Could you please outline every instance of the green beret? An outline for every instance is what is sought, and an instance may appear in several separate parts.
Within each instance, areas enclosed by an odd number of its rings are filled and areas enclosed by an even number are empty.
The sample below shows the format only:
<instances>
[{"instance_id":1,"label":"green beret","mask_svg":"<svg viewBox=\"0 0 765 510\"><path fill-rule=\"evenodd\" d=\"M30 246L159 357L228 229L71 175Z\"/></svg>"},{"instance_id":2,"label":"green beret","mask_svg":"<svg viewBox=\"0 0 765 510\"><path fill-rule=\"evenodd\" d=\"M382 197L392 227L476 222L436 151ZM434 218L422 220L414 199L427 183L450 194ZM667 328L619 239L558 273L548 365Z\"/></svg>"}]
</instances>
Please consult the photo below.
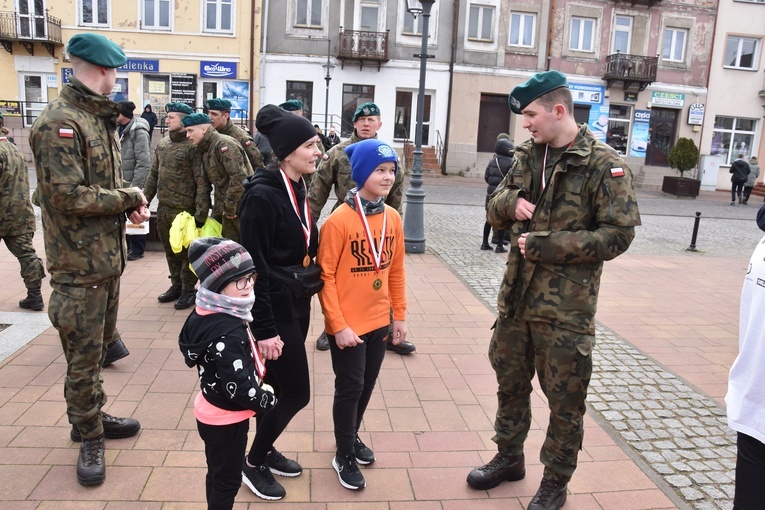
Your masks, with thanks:
<instances>
[{"instance_id":1,"label":"green beret","mask_svg":"<svg viewBox=\"0 0 765 510\"><path fill-rule=\"evenodd\" d=\"M165 110L167 113L174 112L181 113L189 115L194 113L194 111L188 104L180 102L172 102L165 105Z\"/></svg>"},{"instance_id":2,"label":"green beret","mask_svg":"<svg viewBox=\"0 0 765 510\"><path fill-rule=\"evenodd\" d=\"M298 111L303 109L303 102L299 100L295 99L291 99L279 105L279 107L286 111Z\"/></svg>"},{"instance_id":3,"label":"green beret","mask_svg":"<svg viewBox=\"0 0 765 510\"><path fill-rule=\"evenodd\" d=\"M351 122L355 122L359 117L374 116L380 116L381 114L379 109L377 105L371 102L367 102L359 105L354 114Z\"/></svg>"},{"instance_id":4,"label":"green beret","mask_svg":"<svg viewBox=\"0 0 765 510\"><path fill-rule=\"evenodd\" d=\"M207 114L201 113L192 113L183 118L181 122L184 127L195 126L193 125L210 124L211 120Z\"/></svg>"},{"instance_id":5,"label":"green beret","mask_svg":"<svg viewBox=\"0 0 765 510\"><path fill-rule=\"evenodd\" d=\"M109 39L101 35L92 33L78 34L71 38L68 44L67 50L69 54L80 58L92 64L107 68L117 68L122 66L127 62L127 58L121 47Z\"/></svg>"},{"instance_id":6,"label":"green beret","mask_svg":"<svg viewBox=\"0 0 765 510\"><path fill-rule=\"evenodd\" d=\"M517 114L521 114L526 107L535 100L544 95L556 89L564 87L568 88L566 77L558 71L548 71L546 72L538 73L524 83L515 87L510 94L508 101L510 109Z\"/></svg>"},{"instance_id":7,"label":"green beret","mask_svg":"<svg viewBox=\"0 0 765 510\"><path fill-rule=\"evenodd\" d=\"M222 111L231 111L232 104L229 100L220 98L214 98L208 100L204 102L204 107L209 110Z\"/></svg>"}]
</instances>

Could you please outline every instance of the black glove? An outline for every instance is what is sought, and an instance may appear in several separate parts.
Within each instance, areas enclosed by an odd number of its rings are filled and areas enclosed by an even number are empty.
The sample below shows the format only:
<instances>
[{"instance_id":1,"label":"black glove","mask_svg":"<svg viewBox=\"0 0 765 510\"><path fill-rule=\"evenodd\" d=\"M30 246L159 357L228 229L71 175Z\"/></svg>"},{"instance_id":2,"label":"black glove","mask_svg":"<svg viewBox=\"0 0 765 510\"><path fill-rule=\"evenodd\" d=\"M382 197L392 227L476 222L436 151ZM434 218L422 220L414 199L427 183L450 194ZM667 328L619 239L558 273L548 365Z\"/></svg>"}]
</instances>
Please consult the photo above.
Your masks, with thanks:
<instances>
[{"instance_id":1,"label":"black glove","mask_svg":"<svg viewBox=\"0 0 765 510\"><path fill-rule=\"evenodd\" d=\"M205 223L205 221L201 221L195 218L195 224L198 229L203 227Z\"/></svg>"}]
</instances>

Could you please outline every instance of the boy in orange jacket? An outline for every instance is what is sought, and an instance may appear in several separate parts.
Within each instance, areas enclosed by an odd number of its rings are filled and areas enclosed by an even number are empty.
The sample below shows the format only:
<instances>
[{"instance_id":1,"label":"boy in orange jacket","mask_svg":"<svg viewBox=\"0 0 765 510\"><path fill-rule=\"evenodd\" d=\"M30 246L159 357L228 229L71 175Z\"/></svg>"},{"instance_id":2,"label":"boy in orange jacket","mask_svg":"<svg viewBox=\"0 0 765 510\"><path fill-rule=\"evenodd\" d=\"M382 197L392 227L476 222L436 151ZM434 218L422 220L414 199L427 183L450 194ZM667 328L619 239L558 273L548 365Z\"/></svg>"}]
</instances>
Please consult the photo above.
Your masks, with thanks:
<instances>
[{"instance_id":1,"label":"boy in orange jacket","mask_svg":"<svg viewBox=\"0 0 765 510\"><path fill-rule=\"evenodd\" d=\"M407 331L405 323L406 301L403 230L401 217L396 210L386 205L384 200L393 185L398 168L396 153L390 146L376 139L367 139L345 148L351 163L351 176L358 186L349 192L343 204L334 211L322 226L316 263L322 267L323 288L319 296L325 319L325 329L328 335L335 380L333 415L337 453L332 462L342 485L352 490L365 488L365 480L358 467L375 462L374 452L359 439L358 432L385 355L386 340L398 345L406 339ZM388 338L391 309L393 313L392 338Z\"/></svg>"}]
</instances>

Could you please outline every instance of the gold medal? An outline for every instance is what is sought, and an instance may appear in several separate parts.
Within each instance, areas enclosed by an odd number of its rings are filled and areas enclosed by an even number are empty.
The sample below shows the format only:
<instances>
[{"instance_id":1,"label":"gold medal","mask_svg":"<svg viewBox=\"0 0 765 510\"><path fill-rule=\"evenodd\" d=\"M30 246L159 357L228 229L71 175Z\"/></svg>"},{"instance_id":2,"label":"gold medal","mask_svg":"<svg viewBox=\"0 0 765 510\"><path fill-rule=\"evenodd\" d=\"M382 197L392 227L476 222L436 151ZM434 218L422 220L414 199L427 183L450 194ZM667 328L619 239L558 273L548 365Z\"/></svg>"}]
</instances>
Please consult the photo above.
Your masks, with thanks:
<instances>
[{"instance_id":1,"label":"gold medal","mask_svg":"<svg viewBox=\"0 0 765 510\"><path fill-rule=\"evenodd\" d=\"M311 260L309 255L307 254L306 254L302 262L303 267L308 267L310 263Z\"/></svg>"},{"instance_id":2,"label":"gold medal","mask_svg":"<svg viewBox=\"0 0 765 510\"><path fill-rule=\"evenodd\" d=\"M380 290L380 289L382 286L382 282L380 278L376 278L373 283L373 288L375 291Z\"/></svg>"}]
</instances>

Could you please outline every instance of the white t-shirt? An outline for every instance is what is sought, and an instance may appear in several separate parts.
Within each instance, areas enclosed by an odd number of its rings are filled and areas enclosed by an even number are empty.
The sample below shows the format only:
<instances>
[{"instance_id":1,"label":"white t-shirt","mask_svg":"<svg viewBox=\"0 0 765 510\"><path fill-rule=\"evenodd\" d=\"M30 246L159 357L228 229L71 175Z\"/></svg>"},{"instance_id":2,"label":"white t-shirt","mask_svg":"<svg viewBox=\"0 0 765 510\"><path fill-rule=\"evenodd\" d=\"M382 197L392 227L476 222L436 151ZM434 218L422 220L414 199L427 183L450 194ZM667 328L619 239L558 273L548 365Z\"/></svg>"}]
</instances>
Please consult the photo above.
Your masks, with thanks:
<instances>
[{"instance_id":1,"label":"white t-shirt","mask_svg":"<svg viewBox=\"0 0 765 510\"><path fill-rule=\"evenodd\" d=\"M730 369L728 391L726 397L728 422L731 428L765 443L765 236L758 244L752 255L742 290L740 311L739 354Z\"/></svg>"}]
</instances>

